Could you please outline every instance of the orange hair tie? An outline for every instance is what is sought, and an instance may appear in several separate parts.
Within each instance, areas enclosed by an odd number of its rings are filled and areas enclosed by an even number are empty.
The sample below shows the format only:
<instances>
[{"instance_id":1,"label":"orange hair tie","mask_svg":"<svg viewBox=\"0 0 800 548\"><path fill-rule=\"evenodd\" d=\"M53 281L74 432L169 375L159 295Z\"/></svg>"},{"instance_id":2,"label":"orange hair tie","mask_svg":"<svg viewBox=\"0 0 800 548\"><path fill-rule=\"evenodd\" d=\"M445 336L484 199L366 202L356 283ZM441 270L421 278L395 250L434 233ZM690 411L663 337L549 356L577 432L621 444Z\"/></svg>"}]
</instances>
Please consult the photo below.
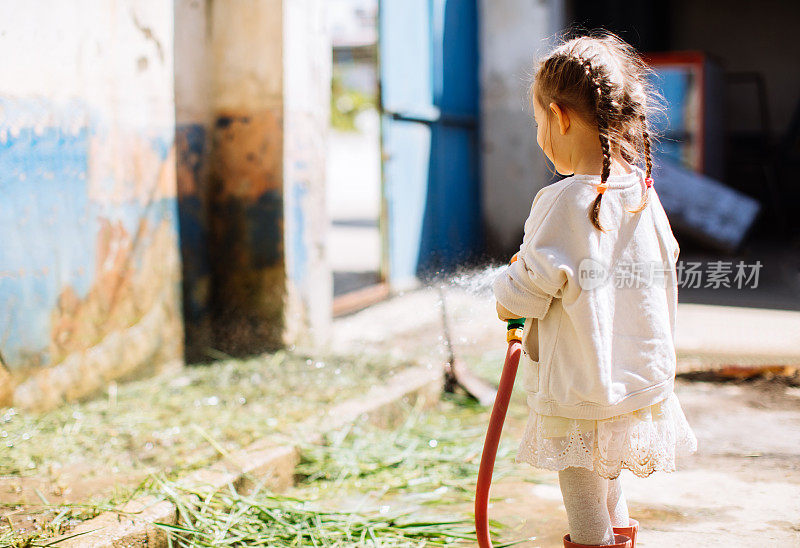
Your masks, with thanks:
<instances>
[{"instance_id":1,"label":"orange hair tie","mask_svg":"<svg viewBox=\"0 0 800 548\"><path fill-rule=\"evenodd\" d=\"M599 183L596 188L598 193L602 194L607 190L609 185L607 181L603 183Z\"/></svg>"}]
</instances>

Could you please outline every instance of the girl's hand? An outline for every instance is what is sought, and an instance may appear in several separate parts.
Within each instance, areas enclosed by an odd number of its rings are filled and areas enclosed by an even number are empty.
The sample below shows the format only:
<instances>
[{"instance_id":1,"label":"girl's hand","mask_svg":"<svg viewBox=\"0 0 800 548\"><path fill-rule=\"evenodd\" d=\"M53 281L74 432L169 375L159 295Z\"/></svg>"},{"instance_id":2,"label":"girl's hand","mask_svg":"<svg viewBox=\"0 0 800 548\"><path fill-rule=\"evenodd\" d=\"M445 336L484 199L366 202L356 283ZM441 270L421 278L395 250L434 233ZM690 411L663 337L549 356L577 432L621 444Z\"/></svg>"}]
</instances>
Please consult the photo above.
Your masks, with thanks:
<instances>
[{"instance_id":1,"label":"girl's hand","mask_svg":"<svg viewBox=\"0 0 800 548\"><path fill-rule=\"evenodd\" d=\"M498 317L501 321L507 321L511 319L517 319L520 317L504 307L497 301L496 306Z\"/></svg>"}]
</instances>

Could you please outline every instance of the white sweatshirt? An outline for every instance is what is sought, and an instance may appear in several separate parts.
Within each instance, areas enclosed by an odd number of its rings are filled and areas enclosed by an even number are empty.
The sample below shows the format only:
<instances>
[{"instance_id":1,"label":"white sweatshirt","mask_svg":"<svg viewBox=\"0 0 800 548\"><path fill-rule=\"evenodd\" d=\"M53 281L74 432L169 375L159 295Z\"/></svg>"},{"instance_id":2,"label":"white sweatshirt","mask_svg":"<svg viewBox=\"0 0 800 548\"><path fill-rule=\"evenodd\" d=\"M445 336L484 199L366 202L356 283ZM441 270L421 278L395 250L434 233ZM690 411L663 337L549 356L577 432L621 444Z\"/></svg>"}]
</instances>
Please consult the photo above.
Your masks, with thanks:
<instances>
[{"instance_id":1,"label":"white sweatshirt","mask_svg":"<svg viewBox=\"0 0 800 548\"><path fill-rule=\"evenodd\" d=\"M654 187L649 189L648 205L639 213L629 213L639 205L645 188L643 171L637 167L632 173L610 177L601 203L599 219L605 233L592 226L588 212L595 198L599 176L573 175L540 190L534 198L517 261L499 273L493 284L496 300L510 311L527 319L523 337L525 386L529 406L538 413L573 418L602 419L633 411L665 399L672 392L676 368L674 339L677 302L676 262L680 250Z\"/></svg>"}]
</instances>

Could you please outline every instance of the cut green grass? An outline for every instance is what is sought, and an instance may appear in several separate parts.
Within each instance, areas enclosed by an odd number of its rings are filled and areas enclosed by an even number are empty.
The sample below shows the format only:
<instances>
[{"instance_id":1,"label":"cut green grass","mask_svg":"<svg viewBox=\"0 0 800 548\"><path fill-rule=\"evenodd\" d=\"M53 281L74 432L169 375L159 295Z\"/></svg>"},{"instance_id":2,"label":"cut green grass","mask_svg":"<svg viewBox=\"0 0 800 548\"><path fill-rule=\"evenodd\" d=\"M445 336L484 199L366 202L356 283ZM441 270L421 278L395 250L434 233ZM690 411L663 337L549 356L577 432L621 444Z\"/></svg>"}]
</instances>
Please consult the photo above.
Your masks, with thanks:
<instances>
[{"instance_id":1,"label":"cut green grass","mask_svg":"<svg viewBox=\"0 0 800 548\"><path fill-rule=\"evenodd\" d=\"M70 527L97 514L86 508L109 509L143 493L158 491L149 475L158 472L172 479L219 459L221 453L232 451L269 436L302 437L297 424L312 423L333 405L364 393L371 387L382 383L395 372L408 366L396 359L370 357L312 357L297 353L279 352L244 360L229 359L207 365L189 367L148 379L112 386L105 397L66 405L43 414L10 409L0 410L0 475L8 493L18 490L24 477L47 479L61 490L88 492L61 478L78 476L89 485L108 484L105 491L87 497L93 501L83 505L49 504L55 493L39 492L37 503L22 505L7 503L0 507L0 546L33 546L42 539L65 533ZM9 519L19 519L24 513L24 527L15 527ZM7 495L4 500L15 501Z\"/></svg>"},{"instance_id":2,"label":"cut green grass","mask_svg":"<svg viewBox=\"0 0 800 548\"><path fill-rule=\"evenodd\" d=\"M298 484L282 496L259 489L249 494L239 493L231 487L210 493L186 489L174 483L163 481L161 490L179 509L179 525L161 524L175 546L189 547L220 546L386 546L470 546L476 543L472 512L463 507L473 499L488 411L461 397L448 397L435 409L422 413L411 408L403 425L392 429L382 429L366 424L355 424L328 435L326 445L305 445L302 449L302 461L296 469ZM500 447L495 479L515 473L509 457L513 442L505 441ZM502 523L492 522L495 536L504 532ZM522 540L516 540L495 545L507 547Z\"/></svg>"},{"instance_id":3,"label":"cut green grass","mask_svg":"<svg viewBox=\"0 0 800 548\"><path fill-rule=\"evenodd\" d=\"M209 365L189 367L153 378L121 385L106 397L80 403L68 404L47 413L34 413L8 409L0 413L0 475L57 477L62 468L89 463L100 474L112 473L119 476L159 470L198 467L217 458L216 450L204 442L203 437L192 425L200 425L223 447L232 450L271 434L293 434L299 422L324 412L330 405L364 393L366 389L382 382L403 364L386 360L339 357L335 358L316 358L279 352L247 360L230 360Z\"/></svg>"},{"instance_id":4,"label":"cut green grass","mask_svg":"<svg viewBox=\"0 0 800 548\"><path fill-rule=\"evenodd\" d=\"M211 494L186 490L176 486L165 485L171 500L178 507L181 520L179 525L157 524L169 534L171 545L180 547L253 546L285 547L292 546L450 546L461 540L474 540L474 530L469 519L462 518L420 519L409 512L385 512L379 509L359 512L324 510L305 500L257 490L249 495L242 495L231 488Z\"/></svg>"},{"instance_id":5,"label":"cut green grass","mask_svg":"<svg viewBox=\"0 0 800 548\"><path fill-rule=\"evenodd\" d=\"M329 488L361 488L371 485L379 486L387 494L413 494L418 501L429 493L436 504L461 501L472 496L479 466L488 414L486 410L461 397L452 397L442 401L435 411L424 413L410 411L404 424L393 430L384 430L362 424L351 425L327 436L327 445L301 445L301 461L295 472L303 478L301 485L312 485L317 479L331 483ZM505 442L498 450L497 463L507 461L512 447ZM507 467L499 465L495 473L498 478L512 471Z\"/></svg>"}]
</instances>

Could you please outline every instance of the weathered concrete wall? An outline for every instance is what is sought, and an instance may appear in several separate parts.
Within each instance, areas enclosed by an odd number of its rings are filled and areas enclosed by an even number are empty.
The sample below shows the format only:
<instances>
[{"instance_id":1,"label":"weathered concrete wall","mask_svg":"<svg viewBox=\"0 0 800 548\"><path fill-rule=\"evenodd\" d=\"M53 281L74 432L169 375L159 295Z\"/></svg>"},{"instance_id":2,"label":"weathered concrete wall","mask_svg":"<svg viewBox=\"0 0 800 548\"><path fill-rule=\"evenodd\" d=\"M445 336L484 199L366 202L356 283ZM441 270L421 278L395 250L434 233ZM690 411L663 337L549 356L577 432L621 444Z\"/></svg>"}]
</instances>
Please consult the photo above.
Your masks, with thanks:
<instances>
[{"instance_id":1,"label":"weathered concrete wall","mask_svg":"<svg viewBox=\"0 0 800 548\"><path fill-rule=\"evenodd\" d=\"M546 0L535 2L528 0L480 0L480 19L481 152L483 182L482 199L488 253L500 258L506 258L518 248L522 239L522 227L536 192L551 180L544 155L537 146L532 107L527 103L527 90L530 83L535 59L552 44L552 38L564 25L563 0Z\"/></svg>"},{"instance_id":2,"label":"weathered concrete wall","mask_svg":"<svg viewBox=\"0 0 800 548\"><path fill-rule=\"evenodd\" d=\"M331 53L324 26L322 0L239 0L232 2L176 0L176 104L178 128L178 169L184 266L184 312L186 316L189 359L206 359L209 346L233 354L249 354L287 344L311 327L321 343L331 316L331 282L324 256L324 154L328 123Z\"/></svg>"},{"instance_id":3,"label":"weathered concrete wall","mask_svg":"<svg viewBox=\"0 0 800 548\"><path fill-rule=\"evenodd\" d=\"M0 3L0 140L0 231L5 239L0 249L0 344L3 366L0 406L45 407L87 395L105 386L109 380L153 371L182 357L177 233L172 66L173 5L155 0L107 2L95 0L65 3L37 1Z\"/></svg>"}]
</instances>

